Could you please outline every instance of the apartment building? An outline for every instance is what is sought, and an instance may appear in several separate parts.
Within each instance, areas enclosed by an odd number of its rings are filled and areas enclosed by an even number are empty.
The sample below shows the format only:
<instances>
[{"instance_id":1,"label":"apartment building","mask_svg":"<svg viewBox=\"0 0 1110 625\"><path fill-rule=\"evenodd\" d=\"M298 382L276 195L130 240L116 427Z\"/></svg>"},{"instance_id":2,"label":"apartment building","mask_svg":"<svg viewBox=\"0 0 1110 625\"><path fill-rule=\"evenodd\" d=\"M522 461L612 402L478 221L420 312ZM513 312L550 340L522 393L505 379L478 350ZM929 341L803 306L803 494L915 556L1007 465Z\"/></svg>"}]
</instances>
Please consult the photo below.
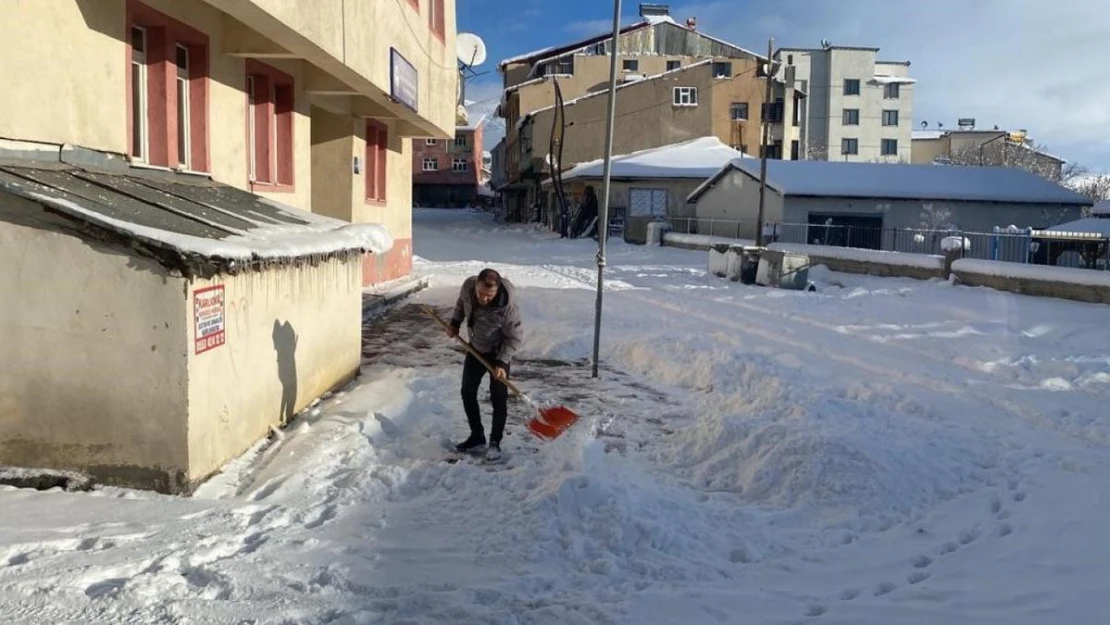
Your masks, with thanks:
<instances>
[{"instance_id":1,"label":"apartment building","mask_svg":"<svg viewBox=\"0 0 1110 625\"><path fill-rule=\"evenodd\" d=\"M763 115L765 57L699 31L695 17L680 23L672 18L667 6L640 4L640 21L621 29L615 47L610 32L507 59L499 63L505 89L496 114L505 119L506 134L502 162L504 169L501 190L509 214L522 215L541 198L539 184L551 172L550 148L557 87L564 103L557 134L562 134L562 168L603 156L605 100L608 91L610 56L614 49L618 57L618 115L614 133L614 153L624 153L710 135L737 149L759 154L763 121L772 124L769 155L780 159L795 134L794 126L781 121L792 120L797 101L805 94L776 81L773 101L767 115Z\"/></svg>"},{"instance_id":2,"label":"apartment building","mask_svg":"<svg viewBox=\"0 0 1110 625\"><path fill-rule=\"evenodd\" d=\"M879 48L836 46L824 42L821 48L782 48L775 52L781 77L793 70L795 85L807 94L800 113L801 126L799 139L801 159L859 162L909 162L911 158L911 134L913 127L913 95L915 80L909 76L909 61L878 61Z\"/></svg>"},{"instance_id":3,"label":"apartment building","mask_svg":"<svg viewBox=\"0 0 1110 625\"><path fill-rule=\"evenodd\" d=\"M411 267L411 138L452 138L456 123L455 0L409 0L379 3L262 0L52 0L15 3L0 22L5 61L0 64L0 82L11 86L0 100L0 151L25 152L27 145L71 145L114 156L130 168L169 170L218 181L298 208L351 222L380 222L389 229L395 244L383 257L367 257L363 280L370 283L406 275Z\"/></svg>"},{"instance_id":4,"label":"apartment building","mask_svg":"<svg viewBox=\"0 0 1110 625\"><path fill-rule=\"evenodd\" d=\"M955 129L946 130L942 128L914 130L912 134L911 162L923 164L929 163L963 165L1018 167L1031 171L1047 179L1059 182L1062 177L1065 160L1037 148L1024 130L980 129L975 128L975 120L971 118L962 118Z\"/></svg>"},{"instance_id":5,"label":"apartment building","mask_svg":"<svg viewBox=\"0 0 1110 625\"><path fill-rule=\"evenodd\" d=\"M479 200L479 186L485 182L482 176L484 163L483 130L485 117L477 116L466 125L456 126L453 139L443 140L430 138L413 142L413 202L415 206L434 207L467 207L476 205Z\"/></svg>"}]
</instances>

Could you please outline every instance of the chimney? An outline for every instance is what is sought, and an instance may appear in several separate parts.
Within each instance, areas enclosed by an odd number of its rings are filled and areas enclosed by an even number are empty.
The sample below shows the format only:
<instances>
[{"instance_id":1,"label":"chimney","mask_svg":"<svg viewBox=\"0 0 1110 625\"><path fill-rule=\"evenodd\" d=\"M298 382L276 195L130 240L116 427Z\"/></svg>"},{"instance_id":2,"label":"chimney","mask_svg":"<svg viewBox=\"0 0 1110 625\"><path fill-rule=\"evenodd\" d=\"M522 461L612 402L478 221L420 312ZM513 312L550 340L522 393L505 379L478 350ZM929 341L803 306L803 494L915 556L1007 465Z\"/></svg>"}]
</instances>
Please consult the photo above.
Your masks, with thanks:
<instances>
[{"instance_id":1,"label":"chimney","mask_svg":"<svg viewBox=\"0 0 1110 625\"><path fill-rule=\"evenodd\" d=\"M695 17L691 17L686 20L686 27L691 30L696 30L697 21Z\"/></svg>"},{"instance_id":2,"label":"chimney","mask_svg":"<svg viewBox=\"0 0 1110 625\"><path fill-rule=\"evenodd\" d=\"M650 16L670 16L670 5L642 3L639 6L639 14L642 19Z\"/></svg>"}]
</instances>

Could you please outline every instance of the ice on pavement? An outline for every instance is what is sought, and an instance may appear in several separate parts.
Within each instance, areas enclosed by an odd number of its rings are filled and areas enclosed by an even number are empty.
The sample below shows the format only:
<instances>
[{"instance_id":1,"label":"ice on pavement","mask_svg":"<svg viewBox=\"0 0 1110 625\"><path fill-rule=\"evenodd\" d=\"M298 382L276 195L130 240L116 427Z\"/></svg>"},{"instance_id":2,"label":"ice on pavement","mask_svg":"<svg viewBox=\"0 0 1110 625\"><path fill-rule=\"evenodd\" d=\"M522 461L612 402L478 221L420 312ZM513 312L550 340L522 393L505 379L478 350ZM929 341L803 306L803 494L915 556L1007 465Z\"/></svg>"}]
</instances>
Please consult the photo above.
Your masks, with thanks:
<instances>
[{"instance_id":1,"label":"ice on pavement","mask_svg":"<svg viewBox=\"0 0 1110 625\"><path fill-rule=\"evenodd\" d=\"M565 403L586 418L557 441L542 443L524 432L522 404L511 404L505 466L443 462L443 443L466 435L458 392L462 355L433 323L405 304L365 332L363 377L298 419L276 445L260 444L188 499L109 488L86 493L0 489L0 619L5 622L436 623L939 623L1098 623L1109 606L1110 546L1104 539L1110 457L1110 346L1105 307L922 281L851 276L815 269L816 293L777 291L707 276L705 253L611 242L607 271L600 380L589 378L596 274L592 241L564 241L533 226L507 226L467 210L418 210L414 217L415 271L431 283L409 301L448 309L463 278L488 265L498 268L518 286L528 334L514 376L532 397Z\"/></svg>"}]
</instances>

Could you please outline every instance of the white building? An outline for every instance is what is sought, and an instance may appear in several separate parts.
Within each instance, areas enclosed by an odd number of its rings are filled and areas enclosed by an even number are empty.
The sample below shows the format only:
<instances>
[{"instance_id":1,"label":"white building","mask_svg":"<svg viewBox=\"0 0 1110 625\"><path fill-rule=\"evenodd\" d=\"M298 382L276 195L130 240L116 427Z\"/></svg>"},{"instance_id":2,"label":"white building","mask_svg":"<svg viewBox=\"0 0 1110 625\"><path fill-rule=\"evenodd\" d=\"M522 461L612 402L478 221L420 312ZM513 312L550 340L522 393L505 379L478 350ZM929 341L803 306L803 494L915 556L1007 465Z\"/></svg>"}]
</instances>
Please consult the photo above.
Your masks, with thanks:
<instances>
[{"instance_id":1,"label":"white building","mask_svg":"<svg viewBox=\"0 0 1110 625\"><path fill-rule=\"evenodd\" d=\"M782 74L790 66L794 66L796 86L809 95L801 103L800 159L860 162L911 162L911 134L913 127L913 97L915 80L909 77L909 61L877 61L878 48L825 45L820 49L782 48L776 54Z\"/></svg>"}]
</instances>

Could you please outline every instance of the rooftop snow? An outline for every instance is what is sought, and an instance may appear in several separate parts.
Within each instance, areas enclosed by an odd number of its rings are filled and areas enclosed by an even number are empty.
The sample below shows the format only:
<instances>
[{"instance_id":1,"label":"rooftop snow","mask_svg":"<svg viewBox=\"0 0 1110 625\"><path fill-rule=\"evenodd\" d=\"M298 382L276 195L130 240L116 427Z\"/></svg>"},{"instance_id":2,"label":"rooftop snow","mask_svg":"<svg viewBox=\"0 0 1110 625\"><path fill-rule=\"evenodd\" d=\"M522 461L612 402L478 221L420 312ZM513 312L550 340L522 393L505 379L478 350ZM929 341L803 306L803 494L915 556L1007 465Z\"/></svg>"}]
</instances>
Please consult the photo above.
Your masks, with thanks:
<instances>
[{"instance_id":1,"label":"rooftop snow","mask_svg":"<svg viewBox=\"0 0 1110 625\"><path fill-rule=\"evenodd\" d=\"M611 29L604 33L579 40L563 45L551 46L529 52L502 60L498 66L503 70L507 65L532 61L542 62L612 39ZM663 24L668 24L691 32L704 38L741 51L758 59L765 59L762 55L740 47L734 44L680 24L668 15L650 15L637 22L621 28L618 34L623 35L638 30Z\"/></svg>"},{"instance_id":2,"label":"rooftop snow","mask_svg":"<svg viewBox=\"0 0 1110 625\"><path fill-rule=\"evenodd\" d=\"M933 140L942 138L948 131L936 130L915 130L911 132L911 140Z\"/></svg>"},{"instance_id":3,"label":"rooftop snow","mask_svg":"<svg viewBox=\"0 0 1110 625\"><path fill-rule=\"evenodd\" d=\"M1092 200L1023 169L1010 167L989 167L823 161L796 161L769 159L767 163L767 182L770 187L787 196L837 197L1054 204L1090 206ZM758 160L735 159L704 183L689 196L688 201L694 201L719 178L734 168L758 179L760 164Z\"/></svg>"},{"instance_id":4,"label":"rooftop snow","mask_svg":"<svg viewBox=\"0 0 1110 625\"><path fill-rule=\"evenodd\" d=\"M717 137L709 136L660 147L652 148L613 157L611 167L611 178L684 178L705 179L714 174L734 159L744 157L743 153L724 144ZM604 159L598 159L577 165L563 174L562 179L567 180L577 178L599 178L603 175Z\"/></svg>"},{"instance_id":5,"label":"rooftop snow","mask_svg":"<svg viewBox=\"0 0 1110 625\"><path fill-rule=\"evenodd\" d=\"M382 253L392 247L392 238L381 224L354 224L302 211L247 192L198 177L172 173L135 170L104 172L63 165L9 165L0 166L0 192L28 199L66 217L96 227L160 252L157 257L184 271L196 264L208 267L205 271L222 270L258 262L276 262L354 252Z\"/></svg>"},{"instance_id":6,"label":"rooftop snow","mask_svg":"<svg viewBox=\"0 0 1110 625\"><path fill-rule=\"evenodd\" d=\"M1092 215L1110 216L1110 200L1104 200L1095 203L1092 211Z\"/></svg>"},{"instance_id":7,"label":"rooftop snow","mask_svg":"<svg viewBox=\"0 0 1110 625\"><path fill-rule=\"evenodd\" d=\"M1097 234L1106 237L1110 237L1110 219L1095 217L1088 217L1047 228L1047 231L1054 232L1088 234Z\"/></svg>"}]
</instances>

